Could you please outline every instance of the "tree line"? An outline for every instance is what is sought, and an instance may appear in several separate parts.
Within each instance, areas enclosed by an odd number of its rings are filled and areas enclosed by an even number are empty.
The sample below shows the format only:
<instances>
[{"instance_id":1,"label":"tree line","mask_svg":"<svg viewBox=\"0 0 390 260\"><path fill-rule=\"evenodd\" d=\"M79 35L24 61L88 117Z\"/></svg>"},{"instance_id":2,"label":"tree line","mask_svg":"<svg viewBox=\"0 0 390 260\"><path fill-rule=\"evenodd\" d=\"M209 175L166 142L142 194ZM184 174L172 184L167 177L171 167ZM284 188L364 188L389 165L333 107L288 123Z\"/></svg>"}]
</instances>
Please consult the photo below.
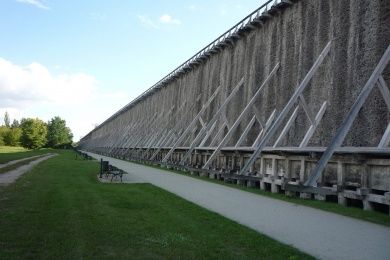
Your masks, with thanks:
<instances>
[{"instance_id":1,"label":"tree line","mask_svg":"<svg viewBox=\"0 0 390 260\"><path fill-rule=\"evenodd\" d=\"M8 112L5 112L4 119L4 125L0 125L0 145L17 146L22 146L29 149L36 149L44 147L59 148L66 148L70 147L72 143L73 135L69 127L66 126L66 121L57 116L46 122L38 118L23 118L19 121L15 119L11 122Z\"/></svg>"}]
</instances>

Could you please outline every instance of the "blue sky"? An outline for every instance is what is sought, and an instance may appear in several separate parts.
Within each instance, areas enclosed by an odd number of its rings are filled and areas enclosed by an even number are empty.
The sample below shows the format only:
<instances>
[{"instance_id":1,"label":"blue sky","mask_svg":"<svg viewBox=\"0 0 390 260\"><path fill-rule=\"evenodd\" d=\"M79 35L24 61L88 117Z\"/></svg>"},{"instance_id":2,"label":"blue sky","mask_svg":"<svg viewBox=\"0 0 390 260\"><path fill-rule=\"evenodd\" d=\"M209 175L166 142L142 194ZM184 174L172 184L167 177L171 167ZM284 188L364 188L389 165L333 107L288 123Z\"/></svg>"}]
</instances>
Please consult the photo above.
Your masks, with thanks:
<instances>
[{"instance_id":1,"label":"blue sky","mask_svg":"<svg viewBox=\"0 0 390 260\"><path fill-rule=\"evenodd\" d=\"M98 0L86 0L80 1L66 0L0 0L0 32L2 36L0 43L0 123L6 110L10 113L11 119L25 117L38 117L46 121L57 115L65 119L72 130L76 141L92 129L171 71L252 11L261 5L264 1L244 0L180 0L146 0L142 1Z\"/></svg>"}]
</instances>

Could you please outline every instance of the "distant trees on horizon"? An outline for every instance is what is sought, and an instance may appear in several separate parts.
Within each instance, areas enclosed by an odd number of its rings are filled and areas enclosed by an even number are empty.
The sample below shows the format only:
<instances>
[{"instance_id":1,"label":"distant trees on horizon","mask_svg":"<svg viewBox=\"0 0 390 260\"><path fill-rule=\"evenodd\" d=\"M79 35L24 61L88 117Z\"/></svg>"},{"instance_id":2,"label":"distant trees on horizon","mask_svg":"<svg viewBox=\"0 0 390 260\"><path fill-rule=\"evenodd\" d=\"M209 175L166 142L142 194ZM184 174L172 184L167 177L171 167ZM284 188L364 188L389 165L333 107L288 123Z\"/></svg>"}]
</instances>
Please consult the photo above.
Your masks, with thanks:
<instances>
[{"instance_id":1,"label":"distant trees on horizon","mask_svg":"<svg viewBox=\"0 0 390 260\"><path fill-rule=\"evenodd\" d=\"M72 143L73 135L69 127L66 126L66 121L57 116L53 117L50 121L46 122L38 118L23 118L19 121L15 119L11 122L8 112L5 112L4 119L4 125L0 125L0 145L17 146L22 146L29 149L36 149L44 147L59 148L65 148L70 147Z\"/></svg>"}]
</instances>

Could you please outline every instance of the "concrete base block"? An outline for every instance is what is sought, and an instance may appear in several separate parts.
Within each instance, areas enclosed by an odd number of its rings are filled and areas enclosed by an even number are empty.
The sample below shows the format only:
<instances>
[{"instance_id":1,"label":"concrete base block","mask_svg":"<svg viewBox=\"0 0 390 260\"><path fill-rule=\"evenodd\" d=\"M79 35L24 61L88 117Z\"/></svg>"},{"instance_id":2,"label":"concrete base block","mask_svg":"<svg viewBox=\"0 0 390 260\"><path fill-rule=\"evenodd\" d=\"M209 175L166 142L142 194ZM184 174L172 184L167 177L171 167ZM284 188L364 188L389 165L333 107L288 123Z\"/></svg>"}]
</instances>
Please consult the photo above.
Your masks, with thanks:
<instances>
[{"instance_id":1,"label":"concrete base block","mask_svg":"<svg viewBox=\"0 0 390 260\"><path fill-rule=\"evenodd\" d=\"M311 194L309 193L301 192L300 194L300 198L303 199L311 199Z\"/></svg>"},{"instance_id":2,"label":"concrete base block","mask_svg":"<svg viewBox=\"0 0 390 260\"><path fill-rule=\"evenodd\" d=\"M295 192L289 191L285 191L285 195L289 197L294 197L296 195Z\"/></svg>"},{"instance_id":3,"label":"concrete base block","mask_svg":"<svg viewBox=\"0 0 390 260\"><path fill-rule=\"evenodd\" d=\"M201 177L207 177L210 175L208 173L204 172L200 172L199 175Z\"/></svg>"},{"instance_id":4,"label":"concrete base block","mask_svg":"<svg viewBox=\"0 0 390 260\"><path fill-rule=\"evenodd\" d=\"M261 181L260 182L260 189L262 190L266 190L266 187L265 182Z\"/></svg>"},{"instance_id":5,"label":"concrete base block","mask_svg":"<svg viewBox=\"0 0 390 260\"><path fill-rule=\"evenodd\" d=\"M211 179L216 179L216 174L212 173L210 173L208 177Z\"/></svg>"},{"instance_id":6,"label":"concrete base block","mask_svg":"<svg viewBox=\"0 0 390 260\"><path fill-rule=\"evenodd\" d=\"M365 188L361 188L357 189L357 194L360 195L367 195L369 193L369 189Z\"/></svg>"},{"instance_id":7,"label":"concrete base block","mask_svg":"<svg viewBox=\"0 0 390 260\"><path fill-rule=\"evenodd\" d=\"M280 188L279 185L277 185L273 183L271 185L271 192L274 193L278 193Z\"/></svg>"},{"instance_id":8,"label":"concrete base block","mask_svg":"<svg viewBox=\"0 0 390 260\"><path fill-rule=\"evenodd\" d=\"M252 188L256 186L256 185L255 181L247 181L247 187Z\"/></svg>"},{"instance_id":9,"label":"concrete base block","mask_svg":"<svg viewBox=\"0 0 390 260\"><path fill-rule=\"evenodd\" d=\"M190 174L194 176L198 176L198 173L193 171L191 171Z\"/></svg>"},{"instance_id":10,"label":"concrete base block","mask_svg":"<svg viewBox=\"0 0 390 260\"><path fill-rule=\"evenodd\" d=\"M243 180L239 180L238 178L237 183L237 185L245 185L245 181Z\"/></svg>"},{"instance_id":11,"label":"concrete base block","mask_svg":"<svg viewBox=\"0 0 390 260\"><path fill-rule=\"evenodd\" d=\"M347 200L342 194L338 194L338 204L341 205L346 206L347 204Z\"/></svg>"},{"instance_id":12,"label":"concrete base block","mask_svg":"<svg viewBox=\"0 0 390 260\"><path fill-rule=\"evenodd\" d=\"M326 200L326 196L324 195L319 194L315 194L314 196L315 200L324 201Z\"/></svg>"},{"instance_id":13,"label":"concrete base block","mask_svg":"<svg viewBox=\"0 0 390 260\"><path fill-rule=\"evenodd\" d=\"M384 196L386 200L390 201L390 192L386 192L385 194L384 192Z\"/></svg>"},{"instance_id":14,"label":"concrete base block","mask_svg":"<svg viewBox=\"0 0 390 260\"><path fill-rule=\"evenodd\" d=\"M363 202L363 209L365 210L369 210L369 211L373 210L371 202L366 199L364 199Z\"/></svg>"}]
</instances>

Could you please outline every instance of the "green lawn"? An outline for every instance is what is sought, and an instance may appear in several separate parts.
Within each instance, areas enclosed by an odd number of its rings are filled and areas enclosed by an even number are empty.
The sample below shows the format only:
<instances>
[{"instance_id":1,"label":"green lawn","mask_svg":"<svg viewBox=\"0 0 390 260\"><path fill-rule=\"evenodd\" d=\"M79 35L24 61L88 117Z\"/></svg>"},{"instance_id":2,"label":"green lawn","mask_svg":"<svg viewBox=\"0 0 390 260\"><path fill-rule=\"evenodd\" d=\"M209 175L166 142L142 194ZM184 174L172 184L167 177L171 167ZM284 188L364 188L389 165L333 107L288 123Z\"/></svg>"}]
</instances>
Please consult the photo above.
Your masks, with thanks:
<instances>
[{"instance_id":1,"label":"green lawn","mask_svg":"<svg viewBox=\"0 0 390 260\"><path fill-rule=\"evenodd\" d=\"M263 191L258 188L249 188L245 186L229 183L205 177L191 175L186 172L175 170L170 170L158 166L150 165L144 165L146 166L180 174L195 178L238 189L268 197L306 206L346 216L351 217L370 222L387 226L390 226L390 216L384 213L373 211L368 211L353 207L346 207L338 204L334 202L330 202L322 201L311 199L302 199L295 197L289 197L283 194L277 194L266 191Z\"/></svg>"},{"instance_id":2,"label":"green lawn","mask_svg":"<svg viewBox=\"0 0 390 260\"><path fill-rule=\"evenodd\" d=\"M311 257L227 219L204 209L149 184L102 184L97 182L98 165L96 161L76 160L74 152L59 152L60 155L41 163L11 186L0 188L0 259L18 259L22 258L39 259L78 259L82 258L95 259L105 258L110 259L158 258L173 259L293 259L307 259Z\"/></svg>"},{"instance_id":3,"label":"green lawn","mask_svg":"<svg viewBox=\"0 0 390 260\"><path fill-rule=\"evenodd\" d=\"M2 164L10 161L24 158L43 154L51 152L50 151L50 149L46 149L30 150L20 147L0 146L0 164Z\"/></svg>"},{"instance_id":4,"label":"green lawn","mask_svg":"<svg viewBox=\"0 0 390 260\"><path fill-rule=\"evenodd\" d=\"M5 146L0 146L0 154L4 153L8 153L23 152L29 151L28 149L21 147Z\"/></svg>"}]
</instances>

